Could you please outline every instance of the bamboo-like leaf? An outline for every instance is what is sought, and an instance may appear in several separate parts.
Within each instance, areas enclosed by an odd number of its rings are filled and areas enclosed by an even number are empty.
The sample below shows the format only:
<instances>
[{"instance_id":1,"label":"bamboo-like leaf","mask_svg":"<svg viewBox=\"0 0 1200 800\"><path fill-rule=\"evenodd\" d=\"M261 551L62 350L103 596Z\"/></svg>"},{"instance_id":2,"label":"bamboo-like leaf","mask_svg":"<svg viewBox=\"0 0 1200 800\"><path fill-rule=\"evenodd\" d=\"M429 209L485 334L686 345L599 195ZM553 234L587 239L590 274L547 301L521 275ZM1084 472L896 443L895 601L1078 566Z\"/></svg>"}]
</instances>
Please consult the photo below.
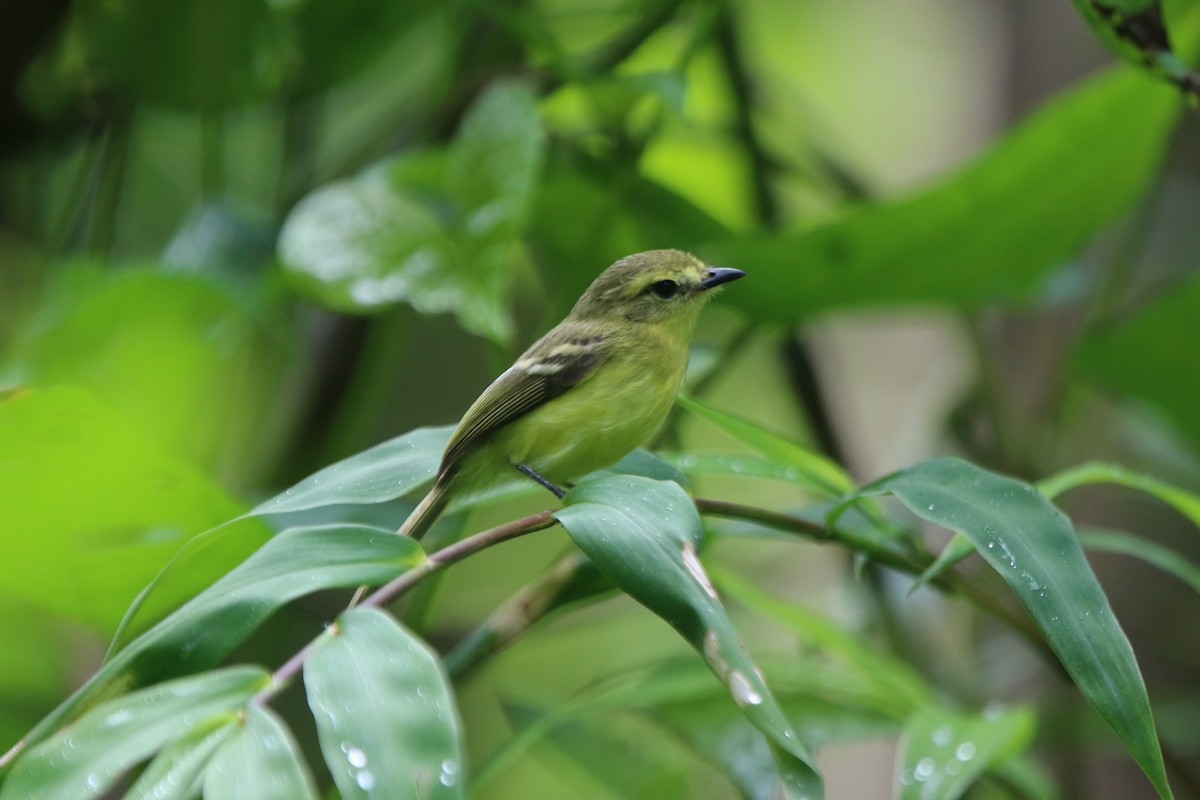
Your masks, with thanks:
<instances>
[{"instance_id":1,"label":"bamboo-like leaf","mask_svg":"<svg viewBox=\"0 0 1200 800\"><path fill-rule=\"evenodd\" d=\"M258 667L236 667L162 683L97 706L64 729L23 755L0 790L0 800L35 798L71 800L103 797L127 770L171 742L182 738L198 727L204 727L244 706L257 691L269 684L270 676Z\"/></svg>"},{"instance_id":2,"label":"bamboo-like leaf","mask_svg":"<svg viewBox=\"0 0 1200 800\"><path fill-rule=\"evenodd\" d=\"M988 710L981 714L966 714L936 707L930 707L915 715L908 723L903 734L903 754L898 763L901 800L957 800L966 792L982 773L1025 747L1033 736L1035 722L1034 714L1028 709Z\"/></svg>"},{"instance_id":3,"label":"bamboo-like leaf","mask_svg":"<svg viewBox=\"0 0 1200 800\"><path fill-rule=\"evenodd\" d=\"M246 709L236 733L222 744L210 763L204 779L204 799L211 800L317 800L318 794L301 752L283 722L270 710L255 705Z\"/></svg>"},{"instance_id":4,"label":"bamboo-like leaf","mask_svg":"<svg viewBox=\"0 0 1200 800\"><path fill-rule=\"evenodd\" d=\"M802 483L828 497L834 497L851 490L853 483L845 471L834 462L815 452L802 448L788 440L755 424L714 408L693 398L681 396L678 401L685 409L733 436L778 464L796 469L803 478Z\"/></svg>"},{"instance_id":5,"label":"bamboo-like leaf","mask_svg":"<svg viewBox=\"0 0 1200 800\"><path fill-rule=\"evenodd\" d=\"M1117 531L1085 529L1079 532L1080 541L1088 549L1118 554L1136 558L1155 567L1187 584L1194 591L1200 594L1200 566L1172 549L1133 535Z\"/></svg>"},{"instance_id":6,"label":"bamboo-like leaf","mask_svg":"<svg viewBox=\"0 0 1200 800\"><path fill-rule=\"evenodd\" d=\"M1196 525L1200 527L1200 496L1154 477L1127 469L1118 465L1102 462L1089 462L1063 471L1039 482L1038 489L1048 497L1053 498L1079 486L1098 483L1112 483L1145 492L1170 505Z\"/></svg>"},{"instance_id":7,"label":"bamboo-like leaf","mask_svg":"<svg viewBox=\"0 0 1200 800\"><path fill-rule=\"evenodd\" d=\"M817 798L824 792L810 757L740 641L697 556L701 532L699 518L689 497L677 484L630 476L610 475L584 481L567 493L565 507L555 516L598 569L631 596L667 621L701 654L745 715L768 739L778 773L778 791L787 797Z\"/></svg>"},{"instance_id":8,"label":"bamboo-like leaf","mask_svg":"<svg viewBox=\"0 0 1200 800\"><path fill-rule=\"evenodd\" d=\"M360 607L343 614L307 659L304 672L308 701L316 719L322 751L343 800L426 798L453 800L464 796L465 776L459 719L448 682L436 653L382 611Z\"/></svg>"},{"instance_id":9,"label":"bamboo-like leaf","mask_svg":"<svg viewBox=\"0 0 1200 800\"><path fill-rule=\"evenodd\" d=\"M257 506L249 514L256 515L288 513L333 505L382 503L400 497L433 478L453 426L417 429L389 440L328 466Z\"/></svg>"},{"instance_id":10,"label":"bamboo-like leaf","mask_svg":"<svg viewBox=\"0 0 1200 800\"><path fill-rule=\"evenodd\" d=\"M1113 729L1163 798L1171 796L1146 690L1134 653L1085 557L1069 520L1032 486L950 457L923 462L855 490L839 508L861 497L892 493L919 517L967 536L984 559L1001 575L1029 613L1080 690ZM828 524L836 524L836 509Z\"/></svg>"},{"instance_id":11,"label":"bamboo-like leaf","mask_svg":"<svg viewBox=\"0 0 1200 800\"><path fill-rule=\"evenodd\" d=\"M193 800L201 795L205 771L210 761L222 743L239 729L237 716L229 715L214 721L212 726L200 726L188 735L164 747L140 775L137 782L124 796L124 800Z\"/></svg>"},{"instance_id":12,"label":"bamboo-like leaf","mask_svg":"<svg viewBox=\"0 0 1200 800\"><path fill-rule=\"evenodd\" d=\"M26 746L37 743L96 701L129 688L211 667L225 657L274 612L289 601L322 589L384 583L424 559L424 553L415 541L378 529L350 525L292 529L280 533L236 569L110 657L105 665L26 737Z\"/></svg>"},{"instance_id":13,"label":"bamboo-like leaf","mask_svg":"<svg viewBox=\"0 0 1200 800\"><path fill-rule=\"evenodd\" d=\"M792 323L826 309L881 304L942 302L961 307L1028 297L1043 285L1048 271L1062 263L1139 198L1156 172L1181 107L1177 92L1130 67L1120 67L1082 83L1050 100L969 164L934 185L885 201L846 207L837 217L805 230L764 237L761 233L716 242L700 251L713 262L753 270L754 279L728 293L726 302L744 309L756 320Z\"/></svg>"},{"instance_id":14,"label":"bamboo-like leaf","mask_svg":"<svg viewBox=\"0 0 1200 800\"><path fill-rule=\"evenodd\" d=\"M933 703L934 691L910 665L884 652L870 649L851 633L844 631L829 620L799 606L779 600L752 583L725 569L713 570L716 585L740 603L766 617L779 621L796 634L806 649L820 654L820 664L802 662L775 672L786 684L788 672L819 672L824 669L829 676L838 676L823 686L822 694L829 699L840 691L852 698L855 705L865 705L901 720Z\"/></svg>"}]
</instances>

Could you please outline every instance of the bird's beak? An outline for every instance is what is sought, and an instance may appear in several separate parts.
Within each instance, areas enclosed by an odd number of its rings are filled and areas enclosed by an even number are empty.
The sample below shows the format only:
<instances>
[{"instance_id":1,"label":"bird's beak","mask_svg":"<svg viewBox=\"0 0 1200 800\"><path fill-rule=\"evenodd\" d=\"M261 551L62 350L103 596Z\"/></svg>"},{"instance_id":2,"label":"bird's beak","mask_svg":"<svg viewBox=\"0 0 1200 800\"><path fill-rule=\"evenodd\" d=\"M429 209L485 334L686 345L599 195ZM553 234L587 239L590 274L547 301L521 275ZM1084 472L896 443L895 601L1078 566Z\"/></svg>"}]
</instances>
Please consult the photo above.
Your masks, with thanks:
<instances>
[{"instance_id":1,"label":"bird's beak","mask_svg":"<svg viewBox=\"0 0 1200 800\"><path fill-rule=\"evenodd\" d=\"M716 267L710 267L707 272L705 277L699 284L702 289L707 290L738 279L744 277L746 273L744 271L732 268Z\"/></svg>"}]
</instances>

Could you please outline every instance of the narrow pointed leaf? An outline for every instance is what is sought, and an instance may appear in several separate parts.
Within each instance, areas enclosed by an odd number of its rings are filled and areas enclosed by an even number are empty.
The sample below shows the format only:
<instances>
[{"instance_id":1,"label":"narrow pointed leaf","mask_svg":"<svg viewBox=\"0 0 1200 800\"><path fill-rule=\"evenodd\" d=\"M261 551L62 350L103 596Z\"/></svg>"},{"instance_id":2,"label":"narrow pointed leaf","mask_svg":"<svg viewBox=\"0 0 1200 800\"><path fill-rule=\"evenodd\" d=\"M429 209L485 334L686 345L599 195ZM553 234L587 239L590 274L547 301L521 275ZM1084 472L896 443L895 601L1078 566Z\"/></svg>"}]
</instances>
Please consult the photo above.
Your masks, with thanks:
<instances>
[{"instance_id":1,"label":"narrow pointed leaf","mask_svg":"<svg viewBox=\"0 0 1200 800\"><path fill-rule=\"evenodd\" d=\"M1200 527L1200 496L1149 475L1130 470L1115 464L1100 462L1090 462L1065 470L1038 483L1039 490L1048 497L1052 498L1079 486L1100 483L1112 483L1139 490L1151 495L1174 508L1196 525Z\"/></svg>"},{"instance_id":2,"label":"narrow pointed leaf","mask_svg":"<svg viewBox=\"0 0 1200 800\"><path fill-rule=\"evenodd\" d=\"M624 717L615 720L611 717L589 718L580 717L554 719L551 735L542 737L542 752L572 766L588 786L597 785L600 791L589 791L575 781L576 793L630 800L655 800L687 796L687 782L684 768L676 751L667 749L660 741L662 731L650 729L641 719ZM547 728L545 719L555 716L553 711L544 711L524 704L504 703L504 710L514 729L522 730L532 726ZM757 736L764 750L768 749L761 736Z\"/></svg>"},{"instance_id":3,"label":"narrow pointed leaf","mask_svg":"<svg viewBox=\"0 0 1200 800\"><path fill-rule=\"evenodd\" d=\"M1174 550L1139 537L1117 531L1088 529L1079 531L1080 540L1087 549L1118 554L1136 558L1159 569L1185 583L1195 592L1200 593L1200 566Z\"/></svg>"},{"instance_id":4,"label":"narrow pointed leaf","mask_svg":"<svg viewBox=\"0 0 1200 800\"><path fill-rule=\"evenodd\" d=\"M38 742L88 706L111 694L162 679L211 667L231 652L276 610L293 599L324 589L383 583L423 560L423 552L417 543L387 531L361 526L351 525L290 529L277 535L236 569L110 657L103 667L27 736L27 745Z\"/></svg>"},{"instance_id":5,"label":"narrow pointed leaf","mask_svg":"<svg viewBox=\"0 0 1200 800\"><path fill-rule=\"evenodd\" d=\"M1141 196L1157 171L1181 107L1178 92L1129 67L1119 67L1075 86L1047 102L974 160L936 184L886 201L849 207L836 218L805 230L764 237L761 233L717 242L702 250L715 264L753 265L754 280L728 294L727 302L744 309L756 320L790 323L829 308L912 302L941 302L961 306L1027 298L1043 285L1048 271L1068 259Z\"/></svg>"},{"instance_id":6,"label":"narrow pointed leaf","mask_svg":"<svg viewBox=\"0 0 1200 800\"><path fill-rule=\"evenodd\" d=\"M464 797L465 776L460 724L451 691L440 662L432 650L384 612L369 608L357 608L342 615L333 629L318 644L304 666L304 679L310 707L316 719L322 752L343 800L426 798L450 800Z\"/></svg>"},{"instance_id":7,"label":"narrow pointed leaf","mask_svg":"<svg viewBox=\"0 0 1200 800\"><path fill-rule=\"evenodd\" d=\"M931 707L912 717L905 729L903 739L903 754L898 778L901 789L900 800L956 800L964 795L982 773L1025 747L1033 736L1035 721L1034 714L1027 709L1003 710L976 715L959 713L936 707Z\"/></svg>"},{"instance_id":8,"label":"narrow pointed leaf","mask_svg":"<svg viewBox=\"0 0 1200 800\"><path fill-rule=\"evenodd\" d=\"M249 514L258 515L294 512L331 505L380 503L398 498L431 479L435 473L453 426L418 429L394 438L328 466L254 508Z\"/></svg>"},{"instance_id":9,"label":"narrow pointed leaf","mask_svg":"<svg viewBox=\"0 0 1200 800\"><path fill-rule=\"evenodd\" d=\"M726 569L717 569L713 574L718 587L738 602L766 617L782 623L795 633L809 657L796 665L795 671L812 673L813 678L819 680L822 674L837 678L824 685L823 697L830 698L840 695L853 698L856 705L868 706L900 720L932 703L935 691L909 664L887 653L869 648L856 636L823 617L804 608L773 597L751 582Z\"/></svg>"},{"instance_id":10,"label":"narrow pointed leaf","mask_svg":"<svg viewBox=\"0 0 1200 800\"><path fill-rule=\"evenodd\" d=\"M210 728L199 727L189 735L177 740L161 750L147 768L140 774L136 783L125 796L123 800L193 800L201 795L205 769L221 744L239 729L238 718L232 714L219 720Z\"/></svg>"},{"instance_id":11,"label":"narrow pointed leaf","mask_svg":"<svg viewBox=\"0 0 1200 800\"><path fill-rule=\"evenodd\" d=\"M634 476L603 476L580 483L565 496L566 507L554 515L593 564L624 591L668 622L700 653L746 716L766 737L775 759L781 796L813 798L822 796L821 782L808 754L743 646L700 563L697 553L701 531L699 518L689 497L678 485Z\"/></svg>"},{"instance_id":12,"label":"narrow pointed leaf","mask_svg":"<svg viewBox=\"0 0 1200 800\"><path fill-rule=\"evenodd\" d=\"M203 726L244 706L257 691L269 684L270 676L258 667L236 667L163 683L100 705L19 758L0 792L0 800L39 797L67 800L102 797L127 770L171 742L186 736L198 726Z\"/></svg>"},{"instance_id":13,"label":"narrow pointed leaf","mask_svg":"<svg viewBox=\"0 0 1200 800\"><path fill-rule=\"evenodd\" d=\"M318 795L312 777L303 761L301 752L283 722L270 710L256 706L245 709L245 716L235 734L223 743L211 762L204 780L204 800L242 800L247 797L256 800L317 800Z\"/></svg>"},{"instance_id":14,"label":"narrow pointed leaf","mask_svg":"<svg viewBox=\"0 0 1200 800\"><path fill-rule=\"evenodd\" d=\"M848 475L837 464L821 455L801 447L779 435L769 431L756 424L719 410L692 398L681 396L678 401L685 409L733 436L776 463L797 470L803 478L803 483L829 497L835 497L848 491L854 486Z\"/></svg>"},{"instance_id":15,"label":"narrow pointed leaf","mask_svg":"<svg viewBox=\"0 0 1200 800\"><path fill-rule=\"evenodd\" d=\"M923 462L858 489L846 500L891 493L921 518L967 536L987 562L1001 575L1032 617L1081 692L1114 730L1163 798L1171 796L1144 682L1132 649L1084 555L1070 521L1030 485L984 470L959 459L943 458ZM836 510L829 524L835 524Z\"/></svg>"},{"instance_id":16,"label":"narrow pointed leaf","mask_svg":"<svg viewBox=\"0 0 1200 800\"><path fill-rule=\"evenodd\" d=\"M961 533L955 533L936 558L917 578L910 590L910 594L922 586L934 580L968 556L975 552L975 548L970 539Z\"/></svg>"}]
</instances>

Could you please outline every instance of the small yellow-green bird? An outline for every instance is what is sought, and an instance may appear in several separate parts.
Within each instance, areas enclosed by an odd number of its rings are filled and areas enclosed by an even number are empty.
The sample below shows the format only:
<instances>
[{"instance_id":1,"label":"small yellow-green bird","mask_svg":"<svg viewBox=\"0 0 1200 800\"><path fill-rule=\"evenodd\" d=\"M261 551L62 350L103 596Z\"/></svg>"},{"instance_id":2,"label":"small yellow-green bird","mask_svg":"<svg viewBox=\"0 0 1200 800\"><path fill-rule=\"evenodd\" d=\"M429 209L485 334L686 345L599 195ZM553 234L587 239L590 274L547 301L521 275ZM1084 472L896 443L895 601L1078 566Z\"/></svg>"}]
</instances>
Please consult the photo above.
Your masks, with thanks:
<instances>
[{"instance_id":1,"label":"small yellow-green bird","mask_svg":"<svg viewBox=\"0 0 1200 800\"><path fill-rule=\"evenodd\" d=\"M398 531L419 540L454 494L481 488L513 467L562 497L562 485L589 472L611 465L650 439L661 426L683 382L688 358L688 347L699 313L715 287L745 276L742 270L707 266L692 255L676 250L655 250L627 256L612 264L591 284L564 320L536 342L470 406L449 440L431 490Z\"/></svg>"}]
</instances>

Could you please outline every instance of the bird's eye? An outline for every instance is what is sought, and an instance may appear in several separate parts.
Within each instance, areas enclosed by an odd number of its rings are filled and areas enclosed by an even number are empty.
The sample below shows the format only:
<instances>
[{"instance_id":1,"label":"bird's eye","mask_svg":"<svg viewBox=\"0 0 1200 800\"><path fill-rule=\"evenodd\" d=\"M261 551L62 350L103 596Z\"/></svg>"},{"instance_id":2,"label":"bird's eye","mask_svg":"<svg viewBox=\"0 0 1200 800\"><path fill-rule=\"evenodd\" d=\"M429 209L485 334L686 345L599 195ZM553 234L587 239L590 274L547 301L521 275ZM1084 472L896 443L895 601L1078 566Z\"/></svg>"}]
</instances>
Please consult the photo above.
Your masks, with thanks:
<instances>
[{"instance_id":1,"label":"bird's eye","mask_svg":"<svg viewBox=\"0 0 1200 800\"><path fill-rule=\"evenodd\" d=\"M653 283L648 287L650 291L658 297L664 299L668 299L676 295L679 290L678 284L672 280L661 280Z\"/></svg>"}]
</instances>

